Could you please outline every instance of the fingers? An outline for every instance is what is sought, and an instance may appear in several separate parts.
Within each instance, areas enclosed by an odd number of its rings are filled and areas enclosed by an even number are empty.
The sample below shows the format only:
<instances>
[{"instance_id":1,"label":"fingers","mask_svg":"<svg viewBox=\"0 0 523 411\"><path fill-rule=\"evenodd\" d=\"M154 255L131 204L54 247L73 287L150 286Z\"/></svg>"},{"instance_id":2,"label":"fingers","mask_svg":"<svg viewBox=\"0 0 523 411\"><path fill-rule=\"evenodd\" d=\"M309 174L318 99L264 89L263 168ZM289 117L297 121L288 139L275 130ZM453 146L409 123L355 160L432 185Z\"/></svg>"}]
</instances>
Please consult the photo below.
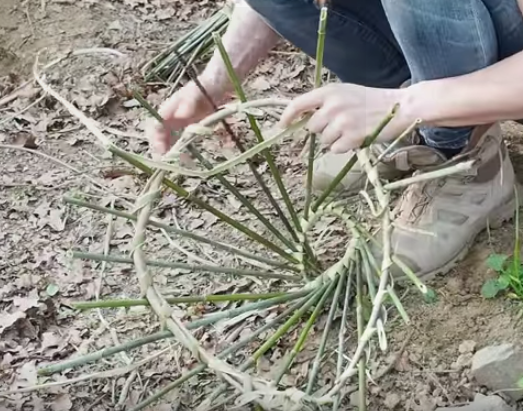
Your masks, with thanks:
<instances>
[{"instance_id":1,"label":"fingers","mask_svg":"<svg viewBox=\"0 0 523 411\"><path fill-rule=\"evenodd\" d=\"M175 126L175 120L178 115L177 113L180 109L180 102L176 95L175 95L162 104L158 112L163 119L163 123L153 118L148 120L147 130L147 134L152 151L158 154L164 154L169 150L173 143L172 133ZM185 115L187 113L181 113Z\"/></svg>"},{"instance_id":2,"label":"fingers","mask_svg":"<svg viewBox=\"0 0 523 411\"><path fill-rule=\"evenodd\" d=\"M322 106L327 94L326 87L323 87L304 94L296 98L287 106L282 115L279 124L281 128L287 127L303 114L316 109Z\"/></svg>"},{"instance_id":3,"label":"fingers","mask_svg":"<svg viewBox=\"0 0 523 411\"><path fill-rule=\"evenodd\" d=\"M146 133L152 152L158 154L165 154L169 150L170 146L170 142L169 133L163 124L153 118L148 118L146 125Z\"/></svg>"},{"instance_id":4,"label":"fingers","mask_svg":"<svg viewBox=\"0 0 523 411\"><path fill-rule=\"evenodd\" d=\"M324 129L328 126L329 122L329 117L326 112L322 108L314 113L307 123L306 128L309 131L313 133L320 134L322 133Z\"/></svg>"}]
</instances>

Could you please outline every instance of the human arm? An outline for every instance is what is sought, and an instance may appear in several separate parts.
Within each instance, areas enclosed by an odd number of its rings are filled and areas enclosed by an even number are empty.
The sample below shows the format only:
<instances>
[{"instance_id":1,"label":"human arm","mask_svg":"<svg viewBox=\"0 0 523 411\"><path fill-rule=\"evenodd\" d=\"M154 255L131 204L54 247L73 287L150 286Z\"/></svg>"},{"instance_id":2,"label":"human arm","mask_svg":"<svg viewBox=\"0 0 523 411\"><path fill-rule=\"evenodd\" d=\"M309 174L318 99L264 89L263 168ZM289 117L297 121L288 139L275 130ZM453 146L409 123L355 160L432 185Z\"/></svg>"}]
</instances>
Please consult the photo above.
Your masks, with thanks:
<instances>
[{"instance_id":1,"label":"human arm","mask_svg":"<svg viewBox=\"0 0 523 411\"><path fill-rule=\"evenodd\" d=\"M307 126L310 131L321 135L321 142L335 152L341 153L359 147L366 136L372 132L391 110L395 104L399 103L399 109L394 118L380 135L379 141L387 141L393 139L419 119L426 125L440 127L454 127L487 124L497 121L523 119L523 51L513 56L486 68L470 74L449 78L424 81L402 89L381 89L364 87L352 84L333 84L312 91L296 98L287 108L282 116L281 127L287 126L305 112L313 112Z\"/></svg>"},{"instance_id":2,"label":"human arm","mask_svg":"<svg viewBox=\"0 0 523 411\"><path fill-rule=\"evenodd\" d=\"M523 117L523 51L475 73L461 76L422 82L410 87L405 96L405 111L407 116L421 118L426 124L442 127L452 127L490 123L495 121L519 119Z\"/></svg>"},{"instance_id":3,"label":"human arm","mask_svg":"<svg viewBox=\"0 0 523 411\"><path fill-rule=\"evenodd\" d=\"M262 58L266 57L271 49L276 46L280 36L269 27L258 13L253 10L244 0L236 0L227 31L221 40L228 54L236 74L243 80ZM214 84L216 89L212 91L217 94L232 91L232 86L219 51L216 48L212 57L200 77L202 84L209 85Z\"/></svg>"},{"instance_id":4,"label":"human arm","mask_svg":"<svg viewBox=\"0 0 523 411\"><path fill-rule=\"evenodd\" d=\"M222 40L237 75L243 80L247 75L268 52L276 45L279 37L245 1L237 0L231 16L227 30ZM152 118L147 128L147 134L153 151L160 154L167 152L174 142L176 132L198 121L213 112L213 107L195 83L191 81L175 93L160 106L159 113L163 119L162 124ZM202 85L215 104L219 105L225 102L228 93L233 89L220 53L216 50L199 78Z\"/></svg>"}]
</instances>

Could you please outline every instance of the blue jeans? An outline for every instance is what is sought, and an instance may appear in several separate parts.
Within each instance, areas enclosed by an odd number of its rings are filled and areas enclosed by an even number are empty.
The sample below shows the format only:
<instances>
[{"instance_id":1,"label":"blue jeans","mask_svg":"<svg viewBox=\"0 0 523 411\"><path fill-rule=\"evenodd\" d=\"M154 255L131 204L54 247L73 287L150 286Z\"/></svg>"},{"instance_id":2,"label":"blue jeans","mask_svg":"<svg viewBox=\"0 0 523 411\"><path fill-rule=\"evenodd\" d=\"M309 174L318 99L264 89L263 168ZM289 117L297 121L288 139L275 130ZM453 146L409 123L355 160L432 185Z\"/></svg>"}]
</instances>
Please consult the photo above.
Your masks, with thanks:
<instances>
[{"instance_id":1,"label":"blue jeans","mask_svg":"<svg viewBox=\"0 0 523 411\"><path fill-rule=\"evenodd\" d=\"M373 87L395 88L411 77L412 82L463 75L482 69L523 50L523 17L516 0L331 0L327 28L324 56L325 65L343 81ZM315 56L319 10L313 0L247 0L251 7L259 13L274 30L311 56ZM427 145L441 149L457 149L465 147L473 127L449 128L434 128L424 127L421 131Z\"/></svg>"}]
</instances>

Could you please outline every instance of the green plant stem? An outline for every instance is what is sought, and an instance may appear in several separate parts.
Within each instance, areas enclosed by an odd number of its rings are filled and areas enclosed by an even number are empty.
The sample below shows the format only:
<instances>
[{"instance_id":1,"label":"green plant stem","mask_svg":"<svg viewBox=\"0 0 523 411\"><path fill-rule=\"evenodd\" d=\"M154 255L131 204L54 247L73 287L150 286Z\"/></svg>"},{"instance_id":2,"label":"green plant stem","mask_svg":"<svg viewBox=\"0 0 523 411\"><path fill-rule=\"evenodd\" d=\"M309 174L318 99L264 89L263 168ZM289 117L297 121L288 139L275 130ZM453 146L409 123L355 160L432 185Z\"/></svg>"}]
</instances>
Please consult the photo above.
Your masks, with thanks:
<instances>
[{"instance_id":1,"label":"green plant stem","mask_svg":"<svg viewBox=\"0 0 523 411\"><path fill-rule=\"evenodd\" d=\"M146 344L152 343L173 336L169 331L161 331L153 334L112 347L105 348L86 355L43 367L38 370L38 375L47 376L83 365L101 360L101 359L110 357L123 351L130 351Z\"/></svg>"},{"instance_id":2,"label":"green plant stem","mask_svg":"<svg viewBox=\"0 0 523 411\"><path fill-rule=\"evenodd\" d=\"M303 315L306 311L318 302L318 301L325 292L329 285L325 284L311 295L306 303L289 318L287 322L280 327L251 357L251 363L256 363L269 349L275 345L280 338L288 332L291 328Z\"/></svg>"},{"instance_id":3,"label":"green plant stem","mask_svg":"<svg viewBox=\"0 0 523 411\"><path fill-rule=\"evenodd\" d=\"M165 301L170 304L189 304L211 302L227 302L259 300L264 300L289 294L285 293L275 293L255 294L222 294L214 295L192 296L170 297L165 297ZM78 302L71 303L72 307L79 310L87 310L97 308L123 308L138 306L148 306L151 304L145 299L114 299L112 300L105 300Z\"/></svg>"},{"instance_id":4,"label":"green plant stem","mask_svg":"<svg viewBox=\"0 0 523 411\"><path fill-rule=\"evenodd\" d=\"M172 262L153 260L146 260L145 265L164 268L170 268L188 270L192 272L207 272L245 276L251 276L261 278L270 278L296 282L301 282L301 276L280 274L275 273L240 269L208 265L200 265L176 262ZM123 256L98 254L79 252L72 252L72 258L83 259L94 261L127 264L134 264L134 260Z\"/></svg>"},{"instance_id":5,"label":"green plant stem","mask_svg":"<svg viewBox=\"0 0 523 411\"><path fill-rule=\"evenodd\" d=\"M343 179L349 172L357 162L357 155L355 152L345 165L312 206L312 211L317 211L322 206L325 201L334 191ZM360 148L365 148L373 144L383 130L390 122L394 117L400 105L396 104L391 111L378 126L371 135L367 136Z\"/></svg>"},{"instance_id":6,"label":"green plant stem","mask_svg":"<svg viewBox=\"0 0 523 411\"><path fill-rule=\"evenodd\" d=\"M363 315L364 314L363 307L363 282L361 269L356 269L356 283L357 291L356 295L357 303L357 308L356 312L357 316L357 324L358 340L362 338L365 326ZM358 383L359 411L366 411L367 393L366 368L366 355L364 352L358 364Z\"/></svg>"},{"instance_id":7,"label":"green plant stem","mask_svg":"<svg viewBox=\"0 0 523 411\"><path fill-rule=\"evenodd\" d=\"M322 310L328 297L329 297L336 286L339 282L339 275L335 280L331 281L328 288L324 292L305 325L298 339L293 348L284 361L284 363L274 381L274 385L278 385L282 378L291 367L296 357L302 349L307 339L310 332Z\"/></svg>"},{"instance_id":8,"label":"green plant stem","mask_svg":"<svg viewBox=\"0 0 523 411\"><path fill-rule=\"evenodd\" d=\"M112 347L102 349L78 358L76 358L42 368L37 372L41 375L49 375L92 362L115 355L123 351L129 351L149 343L172 337L172 333L168 330L164 330L153 334ZM250 311L261 310L283 303L290 302L302 298L306 299L312 291L308 290L301 290L293 293L249 304L228 310L212 314L200 319L190 322L186 325L187 329L192 330L215 323L223 319L232 318Z\"/></svg>"},{"instance_id":9,"label":"green plant stem","mask_svg":"<svg viewBox=\"0 0 523 411\"><path fill-rule=\"evenodd\" d=\"M301 227L300 221L287 191L281 177L280 172L269 149L266 149L261 152L267 162L271 174L275 181L279 191L290 215L296 230L300 231ZM234 87L236 94L241 102L247 102L247 98L243 89L239 78L235 71L229 56L218 34L214 32L213 36L215 44L220 53L228 73L228 75ZM259 142L263 142L264 138L258 125L255 119L251 114L247 113L247 116L250 126ZM286 218L283 221L287 228L291 233L296 242L298 239L296 233Z\"/></svg>"},{"instance_id":10,"label":"green plant stem","mask_svg":"<svg viewBox=\"0 0 523 411\"><path fill-rule=\"evenodd\" d=\"M353 271L352 270L353 267L349 266L349 270L345 292L343 308L340 327L338 335L338 352L337 361L336 376L336 380L338 380L342 374L344 366L345 342L345 334L347 326L347 320L349 312L352 280ZM333 403L332 411L338 411L341 400L339 392L335 397Z\"/></svg>"},{"instance_id":11,"label":"green plant stem","mask_svg":"<svg viewBox=\"0 0 523 411\"><path fill-rule=\"evenodd\" d=\"M381 274L381 270L369 247L365 242L361 242L362 248L362 252L361 254L365 271L373 269L375 275L379 278ZM410 323L410 318L407 313L395 291L393 285L388 285L387 290L388 294L406 325Z\"/></svg>"},{"instance_id":12,"label":"green plant stem","mask_svg":"<svg viewBox=\"0 0 523 411\"><path fill-rule=\"evenodd\" d=\"M263 245L272 251L294 264L300 263L290 254L269 240L245 226L219 210L210 205L206 202L190 193L182 187L171 180L164 178L162 183L167 187L174 191L180 197L189 201L212 214L222 221L230 225L253 240ZM114 146L110 146L108 150L142 171L150 177L153 173L151 168Z\"/></svg>"},{"instance_id":13,"label":"green plant stem","mask_svg":"<svg viewBox=\"0 0 523 411\"><path fill-rule=\"evenodd\" d=\"M220 359L225 359L237 351L250 343L261 334L268 330L288 316L298 307L303 304L303 300L300 300L287 309L275 318L256 330L252 333L232 345L217 356ZM202 372L207 368L207 364L201 364L169 384L145 400L136 405L131 411L139 411L152 404L164 396L171 391L198 374Z\"/></svg>"},{"instance_id":14,"label":"green plant stem","mask_svg":"<svg viewBox=\"0 0 523 411\"><path fill-rule=\"evenodd\" d=\"M284 263L268 259L239 249L233 246L223 243L215 241L207 237L199 235L191 231L184 230L150 219L149 225L183 237L189 238L202 243L211 245L217 249L233 253L258 262L279 268L283 270L299 272L299 270L293 266L288 265ZM65 203L85 208L87 208L133 221L137 220L136 215L128 213L112 208L108 208L71 197L63 197Z\"/></svg>"},{"instance_id":15,"label":"green plant stem","mask_svg":"<svg viewBox=\"0 0 523 411\"><path fill-rule=\"evenodd\" d=\"M347 273L346 269L340 276L331 304L325 327L322 334L322 338L311 369L307 386L306 391L307 396L311 394L320 368L322 358L324 354L327 342L337 308L338 302L344 285L349 286L345 284Z\"/></svg>"},{"instance_id":16,"label":"green plant stem","mask_svg":"<svg viewBox=\"0 0 523 411\"><path fill-rule=\"evenodd\" d=\"M328 11L327 7L321 7L318 29L318 36L316 52L316 57L315 76L314 87L317 88L321 87L322 83L322 74L325 40L327 17ZM304 210L304 219L308 221L312 199L312 188L314 168L314 164L316 149L316 135L312 133L309 139L309 148L308 165L306 185L306 192Z\"/></svg>"},{"instance_id":17,"label":"green plant stem","mask_svg":"<svg viewBox=\"0 0 523 411\"><path fill-rule=\"evenodd\" d=\"M233 184L228 181L224 175L216 173L215 178L241 202L251 213L255 215L262 224L277 238L287 247L293 251L297 251L295 244L287 239L266 217L262 215L258 208L251 203ZM135 98L154 118L160 122L163 122L163 118L159 114L136 90L133 94ZM206 169L211 170L213 167L212 163L206 160L192 144L189 144L187 148L191 155L197 159ZM260 181L263 185L263 180Z\"/></svg>"},{"instance_id":18,"label":"green plant stem","mask_svg":"<svg viewBox=\"0 0 523 411\"><path fill-rule=\"evenodd\" d=\"M517 279L517 285L521 288L521 256L521 247L520 236L519 207L520 209L519 200L519 194L517 186L514 186L515 202L515 237L513 255L513 274ZM521 289L519 291L519 298L523 297L521 294Z\"/></svg>"},{"instance_id":19,"label":"green plant stem","mask_svg":"<svg viewBox=\"0 0 523 411\"><path fill-rule=\"evenodd\" d=\"M260 301L254 302L238 307L208 315L200 319L194 321L188 324L186 328L193 329L212 324L224 319L233 318L251 311L260 311L281 304L290 302L304 297L309 298L312 293L311 290L301 290L289 294Z\"/></svg>"},{"instance_id":20,"label":"green plant stem","mask_svg":"<svg viewBox=\"0 0 523 411\"><path fill-rule=\"evenodd\" d=\"M310 295L309 298L304 298L298 301L292 306L279 316L282 320L292 313L298 310L310 301ZM214 390L209 396L207 400L208 403L212 403L212 401L224 392L227 388L227 384L222 384ZM256 362L251 359L249 359L240 366L239 371L243 372L247 370Z\"/></svg>"}]
</instances>

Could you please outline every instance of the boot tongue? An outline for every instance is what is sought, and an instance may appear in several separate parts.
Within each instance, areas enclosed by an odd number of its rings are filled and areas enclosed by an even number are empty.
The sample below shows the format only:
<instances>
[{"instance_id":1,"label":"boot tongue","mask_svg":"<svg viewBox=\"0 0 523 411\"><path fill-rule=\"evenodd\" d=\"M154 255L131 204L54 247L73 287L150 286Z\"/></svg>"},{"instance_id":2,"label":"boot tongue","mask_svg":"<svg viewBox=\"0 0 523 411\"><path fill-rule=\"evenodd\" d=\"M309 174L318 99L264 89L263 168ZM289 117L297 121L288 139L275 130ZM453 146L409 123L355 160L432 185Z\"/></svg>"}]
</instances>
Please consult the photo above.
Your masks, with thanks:
<instances>
[{"instance_id":1,"label":"boot tongue","mask_svg":"<svg viewBox=\"0 0 523 411\"><path fill-rule=\"evenodd\" d=\"M411 145L413 146L402 147L391 153L389 159L395 166L398 170L405 171L430 169L441 165L448 161L447 156L439 150L423 145Z\"/></svg>"}]
</instances>

